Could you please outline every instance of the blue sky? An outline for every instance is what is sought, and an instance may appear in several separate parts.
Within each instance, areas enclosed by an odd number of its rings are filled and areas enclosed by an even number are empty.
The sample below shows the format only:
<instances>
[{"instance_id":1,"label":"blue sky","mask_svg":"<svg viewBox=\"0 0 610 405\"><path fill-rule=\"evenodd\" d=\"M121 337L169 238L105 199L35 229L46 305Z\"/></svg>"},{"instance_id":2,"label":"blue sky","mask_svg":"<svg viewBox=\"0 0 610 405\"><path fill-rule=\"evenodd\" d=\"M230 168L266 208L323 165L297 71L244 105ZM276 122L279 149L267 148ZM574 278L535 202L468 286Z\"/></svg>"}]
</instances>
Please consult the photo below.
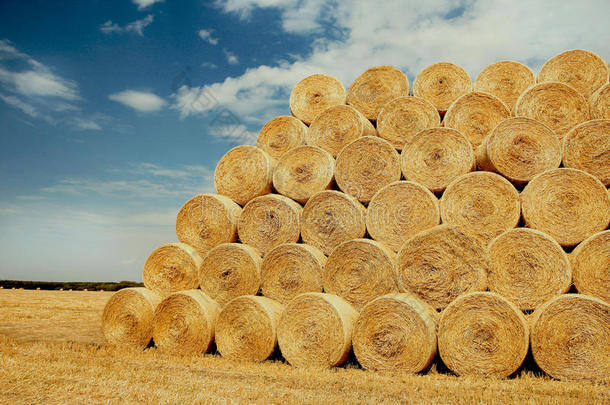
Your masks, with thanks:
<instances>
[{"instance_id":1,"label":"blue sky","mask_svg":"<svg viewBox=\"0 0 610 405\"><path fill-rule=\"evenodd\" d=\"M590 49L610 61L610 29L606 20L610 10L608 1L552 2L435 0L424 2L329 2L314 0L157 1L153 0L77 1L60 2L3 0L0 4L0 259L0 278L39 280L141 280L141 268L148 253L161 243L175 240L173 221L178 208L192 195L213 190L212 175L217 161L232 145L254 142L261 126L274 116L288 114L288 97L291 87L308 74L323 72L336 76L348 87L352 80L368 67L391 63L406 73L411 83L420 69L439 60L462 65L474 79L483 66L500 59L513 59L529 64L535 71L548 57L571 48Z\"/></svg>"}]
</instances>

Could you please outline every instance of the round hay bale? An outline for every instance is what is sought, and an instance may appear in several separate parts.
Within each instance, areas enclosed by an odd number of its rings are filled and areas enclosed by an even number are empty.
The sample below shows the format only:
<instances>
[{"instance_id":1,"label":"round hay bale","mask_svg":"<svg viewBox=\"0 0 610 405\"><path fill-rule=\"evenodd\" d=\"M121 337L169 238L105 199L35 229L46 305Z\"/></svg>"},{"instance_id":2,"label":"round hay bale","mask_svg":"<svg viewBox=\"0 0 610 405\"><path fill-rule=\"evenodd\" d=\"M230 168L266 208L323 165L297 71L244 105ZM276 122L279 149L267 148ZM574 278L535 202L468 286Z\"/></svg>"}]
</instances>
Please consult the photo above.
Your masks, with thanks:
<instances>
[{"instance_id":1,"label":"round hay bale","mask_svg":"<svg viewBox=\"0 0 610 405\"><path fill-rule=\"evenodd\" d=\"M350 351L353 327L358 314L351 305L336 295L320 293L306 293L298 296L288 303L279 320L277 333L279 346L283 356L291 365L301 368L312 368L325 369L343 364L346 360Z\"/></svg>"},{"instance_id":2,"label":"round hay bale","mask_svg":"<svg viewBox=\"0 0 610 405\"><path fill-rule=\"evenodd\" d=\"M533 313L531 321L531 350L535 361L544 372L555 378L565 380L599 380L610 381L610 304L596 298L577 294L565 294L546 302Z\"/></svg>"},{"instance_id":3,"label":"round hay bale","mask_svg":"<svg viewBox=\"0 0 610 405\"><path fill-rule=\"evenodd\" d=\"M311 197L303 208L301 229L301 233L303 241L321 250L325 255L329 255L336 246L348 240L364 237L366 232L366 224L365 220L366 210L362 204L353 197L338 191L328 190L317 193Z\"/></svg>"},{"instance_id":4,"label":"round hay bale","mask_svg":"<svg viewBox=\"0 0 610 405\"><path fill-rule=\"evenodd\" d=\"M570 256L572 265L573 281L575 286L579 293L585 294L597 297L610 304L610 229L591 236L579 244L572 252Z\"/></svg>"},{"instance_id":5,"label":"round hay bale","mask_svg":"<svg viewBox=\"0 0 610 405\"><path fill-rule=\"evenodd\" d=\"M572 87L587 98L609 80L609 71L608 66L604 60L599 56L591 52L583 50L571 50L559 54L553 57L543 64L539 72L537 79L538 83L549 82L562 82Z\"/></svg>"},{"instance_id":6,"label":"round hay bale","mask_svg":"<svg viewBox=\"0 0 610 405\"><path fill-rule=\"evenodd\" d=\"M217 303L201 291L197 289L174 293L165 298L155 309L153 321L153 340L157 348L171 352L189 354L196 353L202 354L209 351L214 340L214 333L216 321L220 308Z\"/></svg>"},{"instance_id":7,"label":"round hay bale","mask_svg":"<svg viewBox=\"0 0 610 405\"><path fill-rule=\"evenodd\" d=\"M169 243L161 246L156 249L150 254L145 263L143 270L143 282L145 287L155 292L162 298L174 292L197 288L199 284L198 279L198 274L202 261L202 257L189 245L182 243Z\"/></svg>"},{"instance_id":8,"label":"round hay bale","mask_svg":"<svg viewBox=\"0 0 610 405\"><path fill-rule=\"evenodd\" d=\"M513 61L499 61L486 66L479 74L475 80L473 87L474 91L489 93L495 96L505 103L508 108L513 112L518 97L527 89L536 83L534 72L526 65Z\"/></svg>"},{"instance_id":9,"label":"round hay bale","mask_svg":"<svg viewBox=\"0 0 610 405\"><path fill-rule=\"evenodd\" d=\"M273 176L273 183L277 192L303 204L314 194L320 191L332 188L335 162L331 155L323 149L313 146L300 146L283 155L276 167Z\"/></svg>"},{"instance_id":10,"label":"round hay bale","mask_svg":"<svg viewBox=\"0 0 610 405\"><path fill-rule=\"evenodd\" d=\"M199 273L200 289L222 306L232 299L242 295L255 295L260 289L260 269L262 261L258 251L247 245L235 243L226 243L213 248L205 257Z\"/></svg>"},{"instance_id":11,"label":"round hay bale","mask_svg":"<svg viewBox=\"0 0 610 405\"><path fill-rule=\"evenodd\" d=\"M324 111L311 123L306 138L306 143L309 145L317 146L325 150L335 157L344 146L357 139L363 136L376 136L376 130L372 123L357 110L351 106L343 105L332 107Z\"/></svg>"},{"instance_id":12,"label":"round hay bale","mask_svg":"<svg viewBox=\"0 0 610 405\"><path fill-rule=\"evenodd\" d=\"M510 117L510 109L497 97L487 93L477 92L470 92L460 97L448 108L443 121L445 127L449 128L453 128L459 131L469 140L475 150L483 141L488 134L502 121Z\"/></svg>"},{"instance_id":13,"label":"round hay bale","mask_svg":"<svg viewBox=\"0 0 610 405\"><path fill-rule=\"evenodd\" d=\"M515 184L523 184L529 182L535 175L544 171L557 168L561 164L562 150L561 144L555 133L547 126L535 120L524 117L508 118L497 125L478 148L476 152L477 164L481 170L492 171L499 173Z\"/></svg>"},{"instance_id":14,"label":"round hay bale","mask_svg":"<svg viewBox=\"0 0 610 405\"><path fill-rule=\"evenodd\" d=\"M401 168L405 179L422 184L434 193L441 193L456 177L474 170L476 165L474 153L471 145L464 135L455 129L438 127L422 131L406 143L401 153Z\"/></svg>"},{"instance_id":15,"label":"round hay bale","mask_svg":"<svg viewBox=\"0 0 610 405\"><path fill-rule=\"evenodd\" d=\"M399 291L397 280L396 265L396 254L378 242L367 239L355 239L343 243L336 247L329 256L324 268L323 286L325 292L340 296L358 310L378 296Z\"/></svg>"},{"instance_id":16,"label":"round hay bale","mask_svg":"<svg viewBox=\"0 0 610 405\"><path fill-rule=\"evenodd\" d=\"M302 211L302 207L294 201L282 195L271 194L254 198L244 207L238 223L238 234L241 242L249 245L257 249L263 256L271 249L279 244L298 242L300 235L300 220Z\"/></svg>"},{"instance_id":17,"label":"round hay bale","mask_svg":"<svg viewBox=\"0 0 610 405\"><path fill-rule=\"evenodd\" d=\"M563 145L563 161L564 167L579 169L593 175L599 179L606 187L610 186L610 119L600 119L585 122L575 127L568 132L564 138Z\"/></svg>"},{"instance_id":18,"label":"round hay bale","mask_svg":"<svg viewBox=\"0 0 610 405\"><path fill-rule=\"evenodd\" d=\"M514 304L497 294L489 292L474 292L459 297L441 312L438 330L438 349L440 357L448 368L458 375L480 375L501 378L507 377L515 372L521 366L528 352L529 340L529 330L527 322L523 314Z\"/></svg>"},{"instance_id":19,"label":"round hay bale","mask_svg":"<svg viewBox=\"0 0 610 405\"><path fill-rule=\"evenodd\" d=\"M102 330L107 342L114 344L143 348L147 347L151 340L153 328L152 323L155 309L161 300L157 294L150 290L140 287L134 288L125 288L113 294L105 306L102 317Z\"/></svg>"},{"instance_id":20,"label":"round hay bale","mask_svg":"<svg viewBox=\"0 0 610 405\"><path fill-rule=\"evenodd\" d=\"M240 206L229 198L221 195L209 194L198 194L184 204L178 213L175 227L178 240L195 248L199 254L203 256L212 248L222 243L234 242L237 238L237 223L242 210Z\"/></svg>"},{"instance_id":21,"label":"round hay bale","mask_svg":"<svg viewBox=\"0 0 610 405\"><path fill-rule=\"evenodd\" d=\"M610 221L610 201L607 190L599 180L590 174L576 169L562 168L544 172L534 177L523 190L521 194L522 213L526 226L539 230L550 235L562 246L574 246L593 234L606 229Z\"/></svg>"},{"instance_id":22,"label":"round hay bale","mask_svg":"<svg viewBox=\"0 0 610 405\"><path fill-rule=\"evenodd\" d=\"M559 244L549 236L536 230L525 228L517 228L508 231L498 236L489 243L488 248L491 265L487 280L489 290L497 293L514 303L522 310L533 310L543 303L556 296L567 292L571 286L571 269L568 257Z\"/></svg>"},{"instance_id":23,"label":"round hay bale","mask_svg":"<svg viewBox=\"0 0 610 405\"><path fill-rule=\"evenodd\" d=\"M446 112L449 107L456 99L472 90L472 83L470 77L464 69L454 64L445 62L440 62L429 66L423 69L417 76L413 84L413 96L423 98L429 101L442 113Z\"/></svg>"},{"instance_id":24,"label":"round hay bale","mask_svg":"<svg viewBox=\"0 0 610 405\"><path fill-rule=\"evenodd\" d=\"M490 265L485 247L480 240L458 227L446 225L439 225L416 235L407 241L399 251L397 260L399 281L399 285L402 289L414 293L436 309L441 309L445 307L458 296L464 293L485 290L487 286L486 280Z\"/></svg>"},{"instance_id":25,"label":"round hay bale","mask_svg":"<svg viewBox=\"0 0 610 405\"><path fill-rule=\"evenodd\" d=\"M561 140L569 130L580 123L589 120L589 108L587 100L573 88L565 84L557 82L549 82L535 85L531 87L522 94L517 101L515 112L515 116L523 116L537 120L551 128Z\"/></svg>"},{"instance_id":26,"label":"round hay bale","mask_svg":"<svg viewBox=\"0 0 610 405\"><path fill-rule=\"evenodd\" d=\"M490 172L473 172L458 177L447 187L440 200L440 211L442 222L446 224L458 226L477 237L487 246L490 240L501 233L509 229L515 228L518 224L521 214L519 193L511 183L500 175Z\"/></svg>"},{"instance_id":27,"label":"round hay bale","mask_svg":"<svg viewBox=\"0 0 610 405\"><path fill-rule=\"evenodd\" d=\"M405 143L422 130L441 126L441 120L440 115L434 105L428 101L422 98L406 96L394 99L384 105L379 114L377 120L377 129L379 136L392 144L398 151L402 150Z\"/></svg>"},{"instance_id":28,"label":"round hay bale","mask_svg":"<svg viewBox=\"0 0 610 405\"><path fill-rule=\"evenodd\" d=\"M355 356L364 369L382 371L395 371L407 373L417 373L428 367L435 357L437 350L436 325L437 313L432 307L412 294L390 294L379 297L367 304L360 313L354 328L352 342Z\"/></svg>"},{"instance_id":29,"label":"round hay bale","mask_svg":"<svg viewBox=\"0 0 610 405\"><path fill-rule=\"evenodd\" d=\"M599 88L589 99L591 119L610 119L610 83L608 83Z\"/></svg>"},{"instance_id":30,"label":"round hay bale","mask_svg":"<svg viewBox=\"0 0 610 405\"><path fill-rule=\"evenodd\" d=\"M373 195L382 187L392 182L400 180L401 174L399 155L390 143L378 137L367 136L358 139L345 146L337 156L335 170L335 179L338 187L345 193L353 196L362 202L369 202Z\"/></svg>"},{"instance_id":31,"label":"round hay bale","mask_svg":"<svg viewBox=\"0 0 610 405\"><path fill-rule=\"evenodd\" d=\"M284 308L282 304L269 298L251 295L245 295L231 300L220 312L216 328L216 347L223 357L233 360L260 362L266 360L274 351L277 345L277 326L280 315Z\"/></svg>"},{"instance_id":32,"label":"round hay bale","mask_svg":"<svg viewBox=\"0 0 610 405\"><path fill-rule=\"evenodd\" d=\"M420 184L408 181L398 181L381 188L373 197L367 207L366 220L367 231L371 237L394 251L398 251L405 241L419 232L440 224L439 202L432 192Z\"/></svg>"},{"instance_id":33,"label":"round hay bale","mask_svg":"<svg viewBox=\"0 0 610 405\"><path fill-rule=\"evenodd\" d=\"M287 151L304 144L307 133L307 126L298 119L290 116L279 116L266 123L260 131L258 135L256 146L263 150L273 159L278 159Z\"/></svg>"},{"instance_id":34,"label":"round hay bale","mask_svg":"<svg viewBox=\"0 0 610 405\"><path fill-rule=\"evenodd\" d=\"M352 105L368 119L374 121L376 120L383 106L389 101L396 98L409 95L410 86L407 77L400 71L392 66L379 66L368 69L358 77L354 81L350 86L347 93L347 104Z\"/></svg>"},{"instance_id":35,"label":"round hay bale","mask_svg":"<svg viewBox=\"0 0 610 405\"><path fill-rule=\"evenodd\" d=\"M310 245L304 244L291 243L277 246L267 253L264 258L261 269L261 290L263 295L285 304L298 295L308 292L323 292L323 275L326 257L320 250Z\"/></svg>"},{"instance_id":36,"label":"round hay bale","mask_svg":"<svg viewBox=\"0 0 610 405\"><path fill-rule=\"evenodd\" d=\"M345 104L346 98L346 93L343 84L337 79L331 76L322 74L315 74L305 78L296 85L291 92L289 102L291 114L308 125L321 113L328 108L338 105Z\"/></svg>"},{"instance_id":37,"label":"round hay bale","mask_svg":"<svg viewBox=\"0 0 610 405\"><path fill-rule=\"evenodd\" d=\"M244 205L253 198L261 195L270 193L272 190L272 179L273 163L269 155L259 148L249 145L241 145L232 149L223 156L216 167L214 174L214 182L216 191L218 194L227 196L240 205Z\"/></svg>"}]
</instances>

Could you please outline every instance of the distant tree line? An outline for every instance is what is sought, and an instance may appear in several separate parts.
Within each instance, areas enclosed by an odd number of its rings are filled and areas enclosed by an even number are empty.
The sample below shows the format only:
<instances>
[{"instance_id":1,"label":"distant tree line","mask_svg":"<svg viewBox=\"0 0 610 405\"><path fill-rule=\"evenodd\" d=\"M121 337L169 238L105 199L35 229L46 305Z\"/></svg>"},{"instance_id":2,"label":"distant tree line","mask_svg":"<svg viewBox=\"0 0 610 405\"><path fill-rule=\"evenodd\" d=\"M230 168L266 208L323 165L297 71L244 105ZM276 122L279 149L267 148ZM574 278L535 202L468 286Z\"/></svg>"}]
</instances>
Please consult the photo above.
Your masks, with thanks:
<instances>
[{"instance_id":1,"label":"distant tree line","mask_svg":"<svg viewBox=\"0 0 610 405\"><path fill-rule=\"evenodd\" d=\"M93 291L97 290L112 291L116 291L128 287L142 287L143 283L131 281L109 282L59 282L37 281L5 280L0 280L0 286L4 289L18 288L29 289L52 290L84 290Z\"/></svg>"}]
</instances>

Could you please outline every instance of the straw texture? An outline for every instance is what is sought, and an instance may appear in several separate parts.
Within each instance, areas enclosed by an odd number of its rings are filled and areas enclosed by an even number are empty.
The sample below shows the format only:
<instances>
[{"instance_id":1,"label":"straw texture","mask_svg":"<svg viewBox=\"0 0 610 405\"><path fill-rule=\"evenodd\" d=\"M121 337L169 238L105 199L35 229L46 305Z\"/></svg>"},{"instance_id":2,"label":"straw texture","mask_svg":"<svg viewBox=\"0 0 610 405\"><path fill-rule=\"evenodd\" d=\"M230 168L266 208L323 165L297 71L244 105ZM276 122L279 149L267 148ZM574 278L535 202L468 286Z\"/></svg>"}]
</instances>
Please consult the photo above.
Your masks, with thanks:
<instances>
[{"instance_id":1,"label":"straw texture","mask_svg":"<svg viewBox=\"0 0 610 405\"><path fill-rule=\"evenodd\" d=\"M591 119L610 119L610 83L608 83L599 88L589 99Z\"/></svg>"},{"instance_id":2,"label":"straw texture","mask_svg":"<svg viewBox=\"0 0 610 405\"><path fill-rule=\"evenodd\" d=\"M183 243L169 243L161 246L154 250L149 256L144 265L143 274L143 282L145 287L155 292L162 298L174 292L184 290L193 289L198 287L198 280L197 276L202 262L202 257L191 247Z\"/></svg>"},{"instance_id":3,"label":"straw texture","mask_svg":"<svg viewBox=\"0 0 610 405\"><path fill-rule=\"evenodd\" d=\"M266 123L260 131L258 135L256 146L263 150L273 159L278 159L286 152L305 143L307 132L307 126L298 119L290 116L279 116Z\"/></svg>"},{"instance_id":4,"label":"straw texture","mask_svg":"<svg viewBox=\"0 0 610 405\"><path fill-rule=\"evenodd\" d=\"M314 74L300 81L293 89L290 95L289 103L291 114L308 125L321 113L328 108L333 106L345 104L346 96L345 89L342 83L337 79L331 76L322 74Z\"/></svg>"},{"instance_id":5,"label":"straw texture","mask_svg":"<svg viewBox=\"0 0 610 405\"><path fill-rule=\"evenodd\" d=\"M606 187L610 186L610 119L601 119L584 122L571 130L566 134L563 143L563 161L564 167L579 169L591 174L599 179Z\"/></svg>"},{"instance_id":6,"label":"straw texture","mask_svg":"<svg viewBox=\"0 0 610 405\"><path fill-rule=\"evenodd\" d=\"M456 99L472 90L472 82L466 71L462 68L454 64L445 62L441 62L429 66L423 69L417 76L413 84L413 96L423 98L431 102L436 107L439 112L444 113Z\"/></svg>"},{"instance_id":7,"label":"straw texture","mask_svg":"<svg viewBox=\"0 0 610 405\"><path fill-rule=\"evenodd\" d=\"M504 102L509 109L513 112L518 97L528 88L534 85L536 81L533 71L527 66L515 61L499 61L486 66L478 75L473 85L474 91L489 93L497 97Z\"/></svg>"},{"instance_id":8,"label":"straw texture","mask_svg":"<svg viewBox=\"0 0 610 405\"><path fill-rule=\"evenodd\" d=\"M579 244L572 252L570 256L573 272L573 281L576 288L580 293L598 297L610 305L610 229L591 236Z\"/></svg>"}]
</instances>

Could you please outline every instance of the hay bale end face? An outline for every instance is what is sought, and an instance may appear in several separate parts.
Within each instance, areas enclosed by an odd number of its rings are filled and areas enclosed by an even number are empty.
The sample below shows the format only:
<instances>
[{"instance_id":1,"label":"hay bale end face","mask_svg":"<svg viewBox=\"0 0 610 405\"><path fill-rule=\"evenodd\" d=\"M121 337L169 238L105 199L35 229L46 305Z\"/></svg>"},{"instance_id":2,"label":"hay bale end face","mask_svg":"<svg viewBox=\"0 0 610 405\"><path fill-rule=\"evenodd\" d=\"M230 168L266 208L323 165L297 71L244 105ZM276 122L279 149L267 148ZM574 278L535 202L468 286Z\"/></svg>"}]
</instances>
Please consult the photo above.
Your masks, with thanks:
<instances>
[{"instance_id":1,"label":"hay bale end face","mask_svg":"<svg viewBox=\"0 0 610 405\"><path fill-rule=\"evenodd\" d=\"M564 167L579 169L591 174L599 179L606 187L610 186L610 119L599 119L585 122L571 129L566 135L563 142L563 161Z\"/></svg>"},{"instance_id":2,"label":"hay bale end face","mask_svg":"<svg viewBox=\"0 0 610 405\"><path fill-rule=\"evenodd\" d=\"M263 150L273 159L278 159L286 152L305 143L307 132L307 126L298 119L290 116L279 116L271 120L264 125L258 135L256 146Z\"/></svg>"},{"instance_id":3,"label":"hay bale end face","mask_svg":"<svg viewBox=\"0 0 610 405\"><path fill-rule=\"evenodd\" d=\"M572 265L573 281L575 286L579 293L594 296L599 298L610 304L610 229L591 236L582 242L574 249L570 255Z\"/></svg>"},{"instance_id":4,"label":"hay bale end face","mask_svg":"<svg viewBox=\"0 0 610 405\"><path fill-rule=\"evenodd\" d=\"M534 85L536 81L533 71L527 66L517 62L511 61L499 61L486 66L479 74L476 79L473 87L474 91L489 93L501 99L511 111L514 111L515 105L518 98L526 89Z\"/></svg>"},{"instance_id":5,"label":"hay bale end face","mask_svg":"<svg viewBox=\"0 0 610 405\"><path fill-rule=\"evenodd\" d=\"M144 265L143 274L143 282L145 287L153 291L163 298L172 293L184 290L197 288L199 284L197 276L203 260L201 256L189 245L182 243L170 243L161 246L154 250L149 256Z\"/></svg>"},{"instance_id":6,"label":"hay bale end face","mask_svg":"<svg viewBox=\"0 0 610 405\"><path fill-rule=\"evenodd\" d=\"M472 90L472 83L470 77L464 69L454 64L445 62L441 62L429 66L423 69L417 76L413 85L413 96L422 98L431 102L441 114L444 114L452 103L461 96Z\"/></svg>"},{"instance_id":7,"label":"hay bale end face","mask_svg":"<svg viewBox=\"0 0 610 405\"><path fill-rule=\"evenodd\" d=\"M308 125L321 113L328 108L338 105L345 104L346 98L345 88L339 80L331 76L322 74L314 74L300 81L293 89L291 93L289 102L291 114Z\"/></svg>"},{"instance_id":8,"label":"hay bale end face","mask_svg":"<svg viewBox=\"0 0 610 405\"><path fill-rule=\"evenodd\" d=\"M591 119L610 119L610 83L608 83L599 88L589 99Z\"/></svg>"}]
</instances>

